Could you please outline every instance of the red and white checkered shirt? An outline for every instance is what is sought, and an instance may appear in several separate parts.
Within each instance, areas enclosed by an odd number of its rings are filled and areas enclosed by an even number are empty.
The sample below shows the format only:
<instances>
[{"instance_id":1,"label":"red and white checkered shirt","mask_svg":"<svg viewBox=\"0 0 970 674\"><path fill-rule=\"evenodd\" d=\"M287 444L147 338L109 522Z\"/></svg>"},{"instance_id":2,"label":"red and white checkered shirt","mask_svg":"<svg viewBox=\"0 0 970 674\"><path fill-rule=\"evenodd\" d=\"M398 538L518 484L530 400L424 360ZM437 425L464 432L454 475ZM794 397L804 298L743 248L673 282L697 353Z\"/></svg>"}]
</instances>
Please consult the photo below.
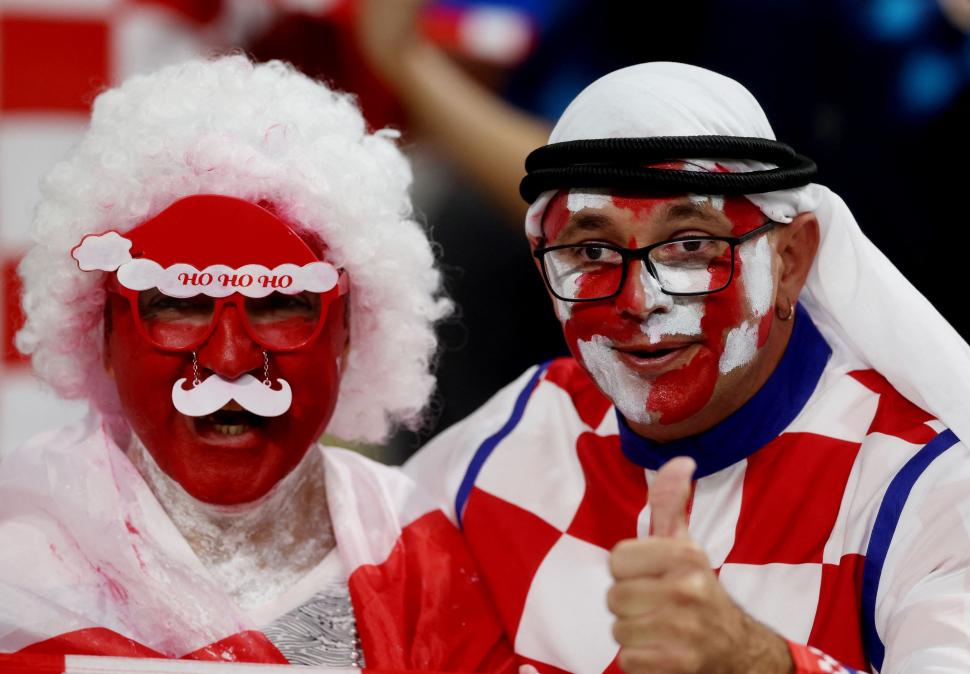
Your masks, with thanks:
<instances>
[{"instance_id":1,"label":"red and white checkered shirt","mask_svg":"<svg viewBox=\"0 0 970 674\"><path fill-rule=\"evenodd\" d=\"M407 470L453 505L450 516L460 523L477 558L518 656L542 670L594 674L619 671L606 601L609 551L620 540L647 535L650 517L648 494L657 469L670 456L689 454L699 463L689 513L689 535L704 548L725 589L745 610L789 640L798 672L970 672L970 463L966 447L934 418L905 399L880 375L831 350L805 313L800 314L787 352L766 385L733 416L699 436L658 446L634 435L574 359L561 359L529 370L470 417L439 436L410 462Z\"/></svg>"}]
</instances>

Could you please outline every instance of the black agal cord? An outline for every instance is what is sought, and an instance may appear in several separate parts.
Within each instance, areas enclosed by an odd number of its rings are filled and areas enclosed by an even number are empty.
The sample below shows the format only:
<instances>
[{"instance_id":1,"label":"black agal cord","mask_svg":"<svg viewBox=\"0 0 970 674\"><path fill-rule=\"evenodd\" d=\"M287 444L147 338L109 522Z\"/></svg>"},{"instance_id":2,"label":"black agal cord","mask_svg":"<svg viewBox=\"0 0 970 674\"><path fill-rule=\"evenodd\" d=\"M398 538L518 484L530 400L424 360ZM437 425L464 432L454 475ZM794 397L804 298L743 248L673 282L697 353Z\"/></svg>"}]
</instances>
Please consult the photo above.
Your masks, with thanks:
<instances>
[{"instance_id":1,"label":"black agal cord","mask_svg":"<svg viewBox=\"0 0 970 674\"><path fill-rule=\"evenodd\" d=\"M725 195L752 194L805 186L818 172L815 163L783 143L761 138L710 135L706 136L682 136L592 139L555 143L535 149L526 159L526 175L520 183L520 194L530 204L546 190L578 187L626 190L659 196L667 196L687 193ZM778 168L740 173L722 173L651 168L645 166L659 162L691 159L728 160L749 160L775 164Z\"/></svg>"}]
</instances>

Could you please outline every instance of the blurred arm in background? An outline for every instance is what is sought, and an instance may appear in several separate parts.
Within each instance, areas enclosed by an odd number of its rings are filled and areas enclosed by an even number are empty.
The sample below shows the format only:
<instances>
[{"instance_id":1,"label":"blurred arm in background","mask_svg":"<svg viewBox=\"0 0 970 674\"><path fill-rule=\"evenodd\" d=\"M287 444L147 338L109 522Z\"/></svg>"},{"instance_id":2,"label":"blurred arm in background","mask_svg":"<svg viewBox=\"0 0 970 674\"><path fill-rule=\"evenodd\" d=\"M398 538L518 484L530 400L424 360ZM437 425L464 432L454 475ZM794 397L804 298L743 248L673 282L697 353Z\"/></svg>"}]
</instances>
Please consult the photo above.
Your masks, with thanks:
<instances>
[{"instance_id":1,"label":"blurred arm in background","mask_svg":"<svg viewBox=\"0 0 970 674\"><path fill-rule=\"evenodd\" d=\"M526 208L518 193L518 183L524 173L524 161L529 152L546 143L550 128L542 121L505 102L480 83L420 34L417 19L425 0L362 0L355 27L362 52L370 65L399 98L414 125L430 139L458 166L470 175L510 217L509 221L518 224L524 219Z\"/></svg>"}]
</instances>

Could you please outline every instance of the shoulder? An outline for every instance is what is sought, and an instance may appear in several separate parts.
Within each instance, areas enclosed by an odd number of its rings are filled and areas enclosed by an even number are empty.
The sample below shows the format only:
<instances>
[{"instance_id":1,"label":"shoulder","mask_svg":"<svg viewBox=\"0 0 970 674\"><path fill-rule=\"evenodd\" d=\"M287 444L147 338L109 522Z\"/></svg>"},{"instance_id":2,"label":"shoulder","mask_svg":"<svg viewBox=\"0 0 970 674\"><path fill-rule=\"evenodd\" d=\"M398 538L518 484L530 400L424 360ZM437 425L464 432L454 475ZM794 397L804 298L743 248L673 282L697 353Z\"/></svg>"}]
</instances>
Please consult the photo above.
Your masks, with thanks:
<instances>
[{"instance_id":1,"label":"shoulder","mask_svg":"<svg viewBox=\"0 0 970 674\"><path fill-rule=\"evenodd\" d=\"M454 522L468 492L481 476L497 471L499 481L506 481L510 470L522 474L528 473L527 465L554 465L574 462L576 437L585 432L599 429L614 419L612 403L599 390L580 365L571 358L560 358L531 368L499 392L473 414L436 437L407 464L406 470L423 483L436 490L441 501L447 503L446 512Z\"/></svg>"},{"instance_id":2,"label":"shoulder","mask_svg":"<svg viewBox=\"0 0 970 674\"><path fill-rule=\"evenodd\" d=\"M336 520L340 516L356 521L361 518L372 517L371 525L378 521L385 522L390 526L405 526L429 512L440 509L441 504L432 493L399 467L384 464L351 450L333 447L320 447L324 460L326 485L331 513Z\"/></svg>"},{"instance_id":3,"label":"shoulder","mask_svg":"<svg viewBox=\"0 0 970 674\"><path fill-rule=\"evenodd\" d=\"M606 418L612 419L612 403L602 394L579 364L573 358L560 358L531 368L496 394L474 413L437 436L406 464L405 469L419 481L436 490L442 500L448 503L447 514L456 521L455 501L470 475L474 476L495 451L513 446L528 445L547 453L548 460L555 461L546 438L564 431L571 435L599 427Z\"/></svg>"},{"instance_id":4,"label":"shoulder","mask_svg":"<svg viewBox=\"0 0 970 674\"><path fill-rule=\"evenodd\" d=\"M881 444L901 442L920 447L932 439L945 428L934 416L906 398L882 375L875 370L849 366L834 357L823 373L814 391L799 415L786 430L787 433L805 433L855 444Z\"/></svg>"},{"instance_id":5,"label":"shoulder","mask_svg":"<svg viewBox=\"0 0 970 674\"><path fill-rule=\"evenodd\" d=\"M7 476L19 473L17 481L22 482L22 472L27 471L33 473L41 470L43 465L51 462L68 461L80 453L88 455L84 448L92 443L104 445L104 441L100 439L105 435L101 418L96 415L91 415L85 420L59 428L41 432L33 436L4 455L0 461L0 485Z\"/></svg>"},{"instance_id":6,"label":"shoulder","mask_svg":"<svg viewBox=\"0 0 970 674\"><path fill-rule=\"evenodd\" d=\"M113 569L132 569L128 564L131 546L123 544L124 514L119 512L116 480L124 477L124 466L119 466L113 453L121 453L102 431L99 419L88 422L35 436L6 456L0 466L0 585L0 633L12 625L17 628L0 639L0 650L13 650L38 640L36 634L51 636L45 630L56 628L57 633L98 624L116 627L106 609L98 621L90 622L117 588L102 572L109 562Z\"/></svg>"}]
</instances>

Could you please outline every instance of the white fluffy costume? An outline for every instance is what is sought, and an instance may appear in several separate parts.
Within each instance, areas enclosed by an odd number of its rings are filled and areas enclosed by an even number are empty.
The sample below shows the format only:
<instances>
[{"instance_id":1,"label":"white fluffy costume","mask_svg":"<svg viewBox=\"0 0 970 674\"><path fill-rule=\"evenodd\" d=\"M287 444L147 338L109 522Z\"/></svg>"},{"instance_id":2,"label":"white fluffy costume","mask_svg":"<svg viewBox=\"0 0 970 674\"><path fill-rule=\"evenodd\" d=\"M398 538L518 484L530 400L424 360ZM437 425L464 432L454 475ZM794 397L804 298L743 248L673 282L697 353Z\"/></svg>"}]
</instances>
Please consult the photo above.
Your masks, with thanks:
<instances>
[{"instance_id":1,"label":"white fluffy costume","mask_svg":"<svg viewBox=\"0 0 970 674\"><path fill-rule=\"evenodd\" d=\"M89 131L80 145L46 179L36 220L35 244L21 266L27 322L17 340L40 376L64 396L89 398L94 411L84 425L38 436L7 457L0 468L0 652L63 653L288 662L279 645L260 630L313 595L315 581L341 579L349 586L358 646L370 668L503 671L511 666L510 652L460 536L441 511L401 472L338 449L310 448L325 468L326 496L336 547L319 566L257 610L242 607L197 556L158 497L157 482L135 468L129 455L136 446L120 409L117 393L103 366L105 273L80 271L70 252L85 235L129 231L184 197L203 193L236 197L255 204L267 203L298 231L325 242L327 259L350 276L350 347L329 432L349 440L382 441L395 423L417 424L435 382L430 370L436 343L432 324L450 311L426 234L412 218L409 196L410 168L389 130L370 133L352 98L332 91L279 62L255 65L238 56L191 62L132 79L96 98Z\"/></svg>"},{"instance_id":2,"label":"white fluffy costume","mask_svg":"<svg viewBox=\"0 0 970 674\"><path fill-rule=\"evenodd\" d=\"M705 433L661 445L638 437L574 359L562 359L528 371L469 418L437 437L408 467L421 482L441 489L483 570L518 655L544 671L618 672L605 597L610 584L608 553L619 540L648 535L650 485L659 467L672 456L690 455L698 462L689 514L690 536L704 549L725 588L746 611L788 639L798 672L964 672L970 670L970 456L962 439L970 433L970 347L865 237L842 200L822 185L748 196L771 221L790 222L797 214L814 210L821 227L821 245L803 294L786 354L764 387L741 409ZM719 135L775 138L769 124L753 96L735 81L697 67L654 62L620 70L593 83L570 105L553 131L549 142L604 138ZM530 237L541 236L542 215L555 192L546 192L531 206L526 227ZM733 172L770 168L750 162L719 162ZM713 161L685 156L694 164L713 171Z\"/></svg>"}]
</instances>

